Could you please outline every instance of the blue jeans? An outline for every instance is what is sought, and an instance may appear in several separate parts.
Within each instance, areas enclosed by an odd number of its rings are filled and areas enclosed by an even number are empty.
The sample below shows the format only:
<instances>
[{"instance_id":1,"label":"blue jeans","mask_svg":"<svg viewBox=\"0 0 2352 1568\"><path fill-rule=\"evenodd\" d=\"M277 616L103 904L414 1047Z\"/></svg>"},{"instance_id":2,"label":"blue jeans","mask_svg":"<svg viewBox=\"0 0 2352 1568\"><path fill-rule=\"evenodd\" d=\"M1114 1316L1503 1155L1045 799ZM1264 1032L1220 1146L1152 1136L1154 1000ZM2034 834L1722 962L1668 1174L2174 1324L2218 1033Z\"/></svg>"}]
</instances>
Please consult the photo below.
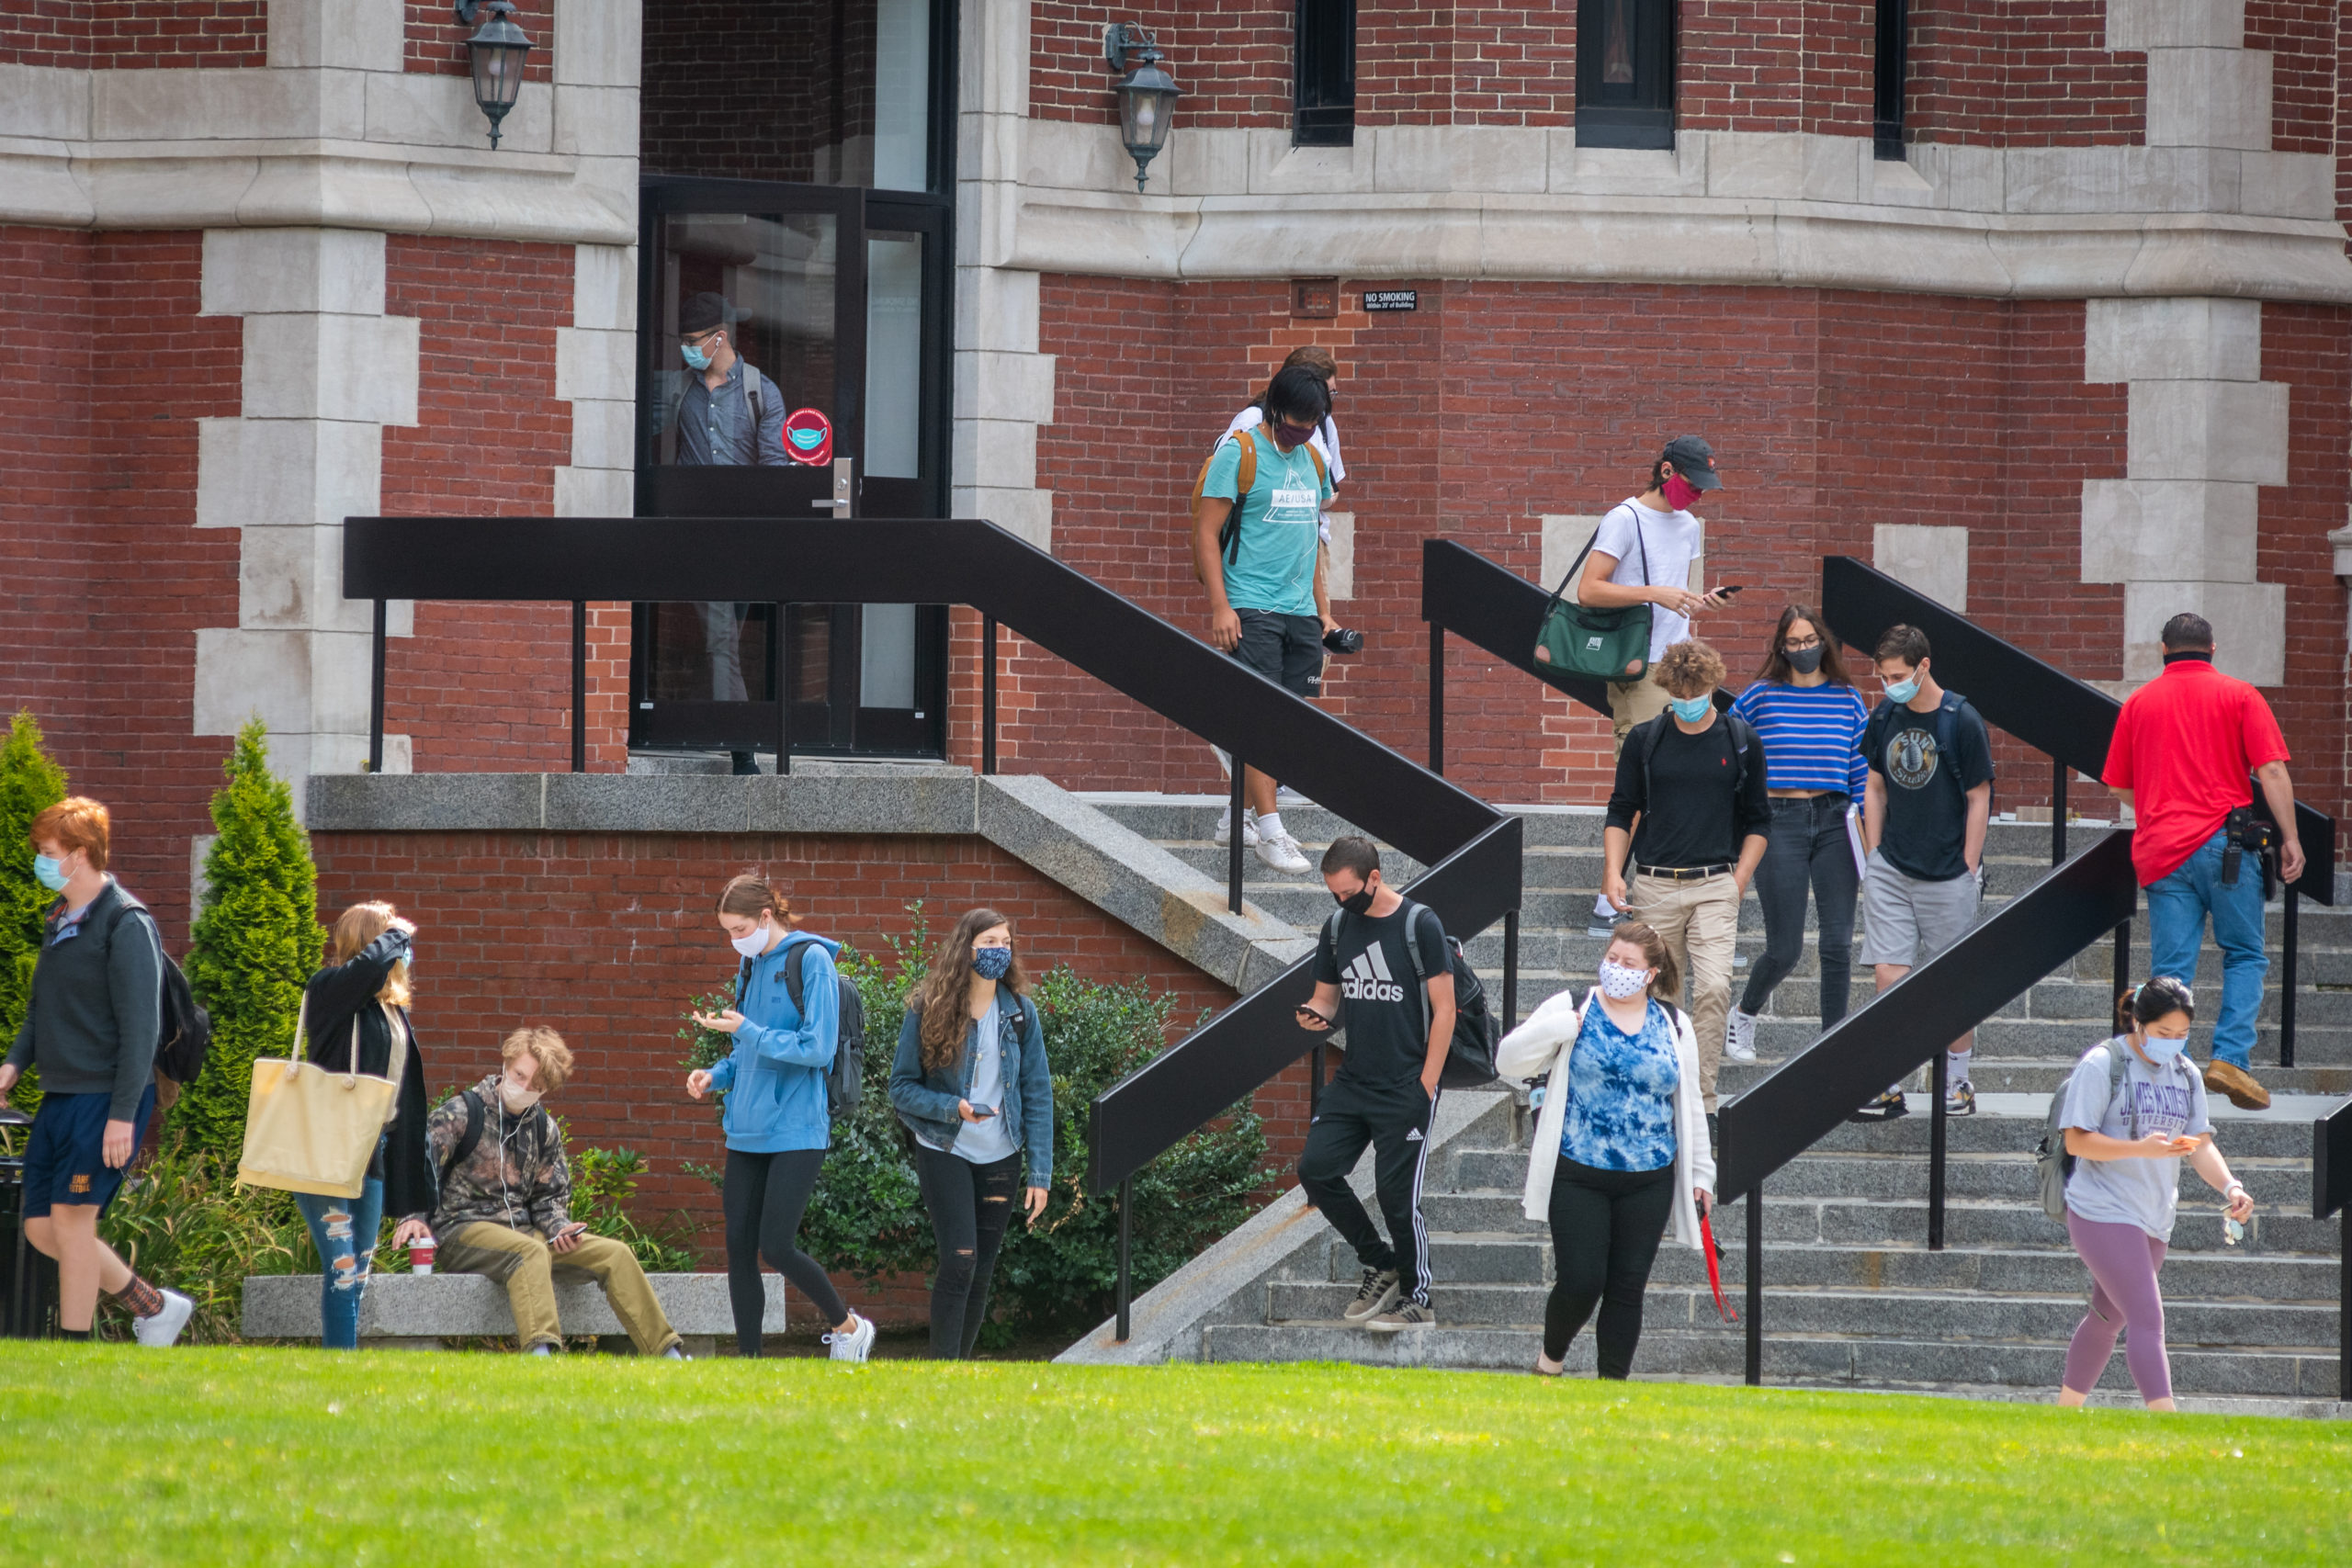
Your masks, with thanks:
<instances>
[{"instance_id":1,"label":"blue jeans","mask_svg":"<svg viewBox=\"0 0 2352 1568\"><path fill-rule=\"evenodd\" d=\"M2151 930L2152 974L2175 977L2193 986L2206 919L2211 914L2214 939L2223 953L2222 989L2213 1043L2213 1059L2248 1069L2267 968L2261 871L2256 856L2245 854L2234 887L2221 883L2225 833L2218 830L2177 870L2145 889Z\"/></svg>"},{"instance_id":2,"label":"blue jeans","mask_svg":"<svg viewBox=\"0 0 2352 1568\"><path fill-rule=\"evenodd\" d=\"M382 1179L370 1178L364 1183L362 1194L353 1199L296 1193L293 1200L306 1223L322 1263L322 1347L328 1349L356 1349L360 1309L382 1216L385 1191Z\"/></svg>"}]
</instances>

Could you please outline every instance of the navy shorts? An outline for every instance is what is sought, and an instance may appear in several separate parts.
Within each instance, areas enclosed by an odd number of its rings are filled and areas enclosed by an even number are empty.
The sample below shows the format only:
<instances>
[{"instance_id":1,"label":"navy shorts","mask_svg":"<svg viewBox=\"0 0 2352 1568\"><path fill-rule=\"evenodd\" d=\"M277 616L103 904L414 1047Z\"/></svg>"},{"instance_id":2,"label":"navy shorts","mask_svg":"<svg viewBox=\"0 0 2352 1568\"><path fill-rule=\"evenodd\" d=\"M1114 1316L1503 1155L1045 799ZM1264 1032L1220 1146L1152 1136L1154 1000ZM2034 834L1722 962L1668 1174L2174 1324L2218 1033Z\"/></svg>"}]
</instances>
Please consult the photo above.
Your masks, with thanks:
<instances>
[{"instance_id":1,"label":"navy shorts","mask_svg":"<svg viewBox=\"0 0 2352 1568\"><path fill-rule=\"evenodd\" d=\"M26 1219L46 1216L54 1206L96 1205L103 1213L122 1183L126 1169L107 1168L103 1159L103 1139L111 1097L107 1092L45 1094L36 1113L28 1145L23 1174L22 1214ZM133 1153L142 1143L155 1104L156 1088L151 1083L143 1091L133 1117Z\"/></svg>"},{"instance_id":2,"label":"navy shorts","mask_svg":"<svg viewBox=\"0 0 2352 1568\"><path fill-rule=\"evenodd\" d=\"M1289 615L1241 607L1236 611L1241 626L1241 637L1231 657L1296 694L1310 699L1319 696L1324 659L1322 622L1316 616Z\"/></svg>"}]
</instances>

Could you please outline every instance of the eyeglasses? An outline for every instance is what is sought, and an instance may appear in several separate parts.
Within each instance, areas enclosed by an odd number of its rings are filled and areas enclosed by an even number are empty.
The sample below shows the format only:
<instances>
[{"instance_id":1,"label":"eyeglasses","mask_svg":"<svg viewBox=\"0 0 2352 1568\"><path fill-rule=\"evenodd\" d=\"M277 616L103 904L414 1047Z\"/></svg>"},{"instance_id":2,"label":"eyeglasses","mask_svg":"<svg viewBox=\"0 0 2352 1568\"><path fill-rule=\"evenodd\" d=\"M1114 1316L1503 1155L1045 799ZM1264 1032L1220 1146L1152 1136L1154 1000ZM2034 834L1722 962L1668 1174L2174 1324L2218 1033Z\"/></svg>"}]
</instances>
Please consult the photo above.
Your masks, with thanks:
<instances>
[{"instance_id":1,"label":"eyeglasses","mask_svg":"<svg viewBox=\"0 0 2352 1568\"><path fill-rule=\"evenodd\" d=\"M1788 651L1803 651L1822 647L1822 640L1817 635L1801 639L1788 639L1783 642L1783 649Z\"/></svg>"}]
</instances>

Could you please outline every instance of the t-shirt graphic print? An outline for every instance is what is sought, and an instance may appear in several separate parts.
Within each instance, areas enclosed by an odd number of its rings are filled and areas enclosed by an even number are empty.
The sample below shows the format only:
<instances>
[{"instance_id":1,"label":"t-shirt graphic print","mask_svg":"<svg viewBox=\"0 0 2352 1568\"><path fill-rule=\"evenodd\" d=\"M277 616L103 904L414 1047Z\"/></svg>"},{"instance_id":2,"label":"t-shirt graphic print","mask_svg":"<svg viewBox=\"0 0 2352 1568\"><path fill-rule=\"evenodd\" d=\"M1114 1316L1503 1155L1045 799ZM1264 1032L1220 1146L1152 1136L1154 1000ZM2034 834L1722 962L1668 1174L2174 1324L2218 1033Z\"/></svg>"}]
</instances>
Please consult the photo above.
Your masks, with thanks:
<instances>
[{"instance_id":1,"label":"t-shirt graphic print","mask_svg":"<svg viewBox=\"0 0 2352 1568\"><path fill-rule=\"evenodd\" d=\"M1348 965L1340 984L1341 996L1348 1000L1399 1003L1406 998L1406 988L1390 974L1382 948L1376 943L1368 947Z\"/></svg>"},{"instance_id":2,"label":"t-shirt graphic print","mask_svg":"<svg viewBox=\"0 0 2352 1568\"><path fill-rule=\"evenodd\" d=\"M1418 943L1424 974L1447 975L1450 956L1439 916L1424 907L1415 910L1412 931L1406 931L1408 904L1385 918L1341 913L1323 926L1311 973L1316 983L1335 985L1340 995L1338 1025L1345 1031L1340 1077L1386 1091L1408 1087L1416 1095L1428 1055L1428 1029L1408 940Z\"/></svg>"}]
</instances>

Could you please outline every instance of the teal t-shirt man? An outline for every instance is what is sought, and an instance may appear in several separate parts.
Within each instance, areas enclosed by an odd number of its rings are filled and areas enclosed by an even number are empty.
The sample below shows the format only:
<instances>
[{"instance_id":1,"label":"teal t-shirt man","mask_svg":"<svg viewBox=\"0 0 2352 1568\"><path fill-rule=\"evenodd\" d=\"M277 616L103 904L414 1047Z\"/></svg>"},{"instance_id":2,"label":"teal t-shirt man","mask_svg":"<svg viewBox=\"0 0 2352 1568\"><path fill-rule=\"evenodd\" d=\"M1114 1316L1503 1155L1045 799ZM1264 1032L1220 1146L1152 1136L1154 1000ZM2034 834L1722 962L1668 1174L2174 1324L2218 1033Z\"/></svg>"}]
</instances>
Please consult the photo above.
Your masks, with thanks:
<instances>
[{"instance_id":1,"label":"teal t-shirt man","mask_svg":"<svg viewBox=\"0 0 2352 1568\"><path fill-rule=\"evenodd\" d=\"M1261 424L1220 444L1211 461L1202 492L1204 498L1238 502L1240 520L1237 552L1227 558L1224 573L1227 602L1237 610L1252 609L1290 615L1314 615L1313 577L1318 546L1320 513L1334 492L1305 442L1284 454L1276 447ZM1241 440L1254 443L1256 473L1247 496L1237 496Z\"/></svg>"}]
</instances>

